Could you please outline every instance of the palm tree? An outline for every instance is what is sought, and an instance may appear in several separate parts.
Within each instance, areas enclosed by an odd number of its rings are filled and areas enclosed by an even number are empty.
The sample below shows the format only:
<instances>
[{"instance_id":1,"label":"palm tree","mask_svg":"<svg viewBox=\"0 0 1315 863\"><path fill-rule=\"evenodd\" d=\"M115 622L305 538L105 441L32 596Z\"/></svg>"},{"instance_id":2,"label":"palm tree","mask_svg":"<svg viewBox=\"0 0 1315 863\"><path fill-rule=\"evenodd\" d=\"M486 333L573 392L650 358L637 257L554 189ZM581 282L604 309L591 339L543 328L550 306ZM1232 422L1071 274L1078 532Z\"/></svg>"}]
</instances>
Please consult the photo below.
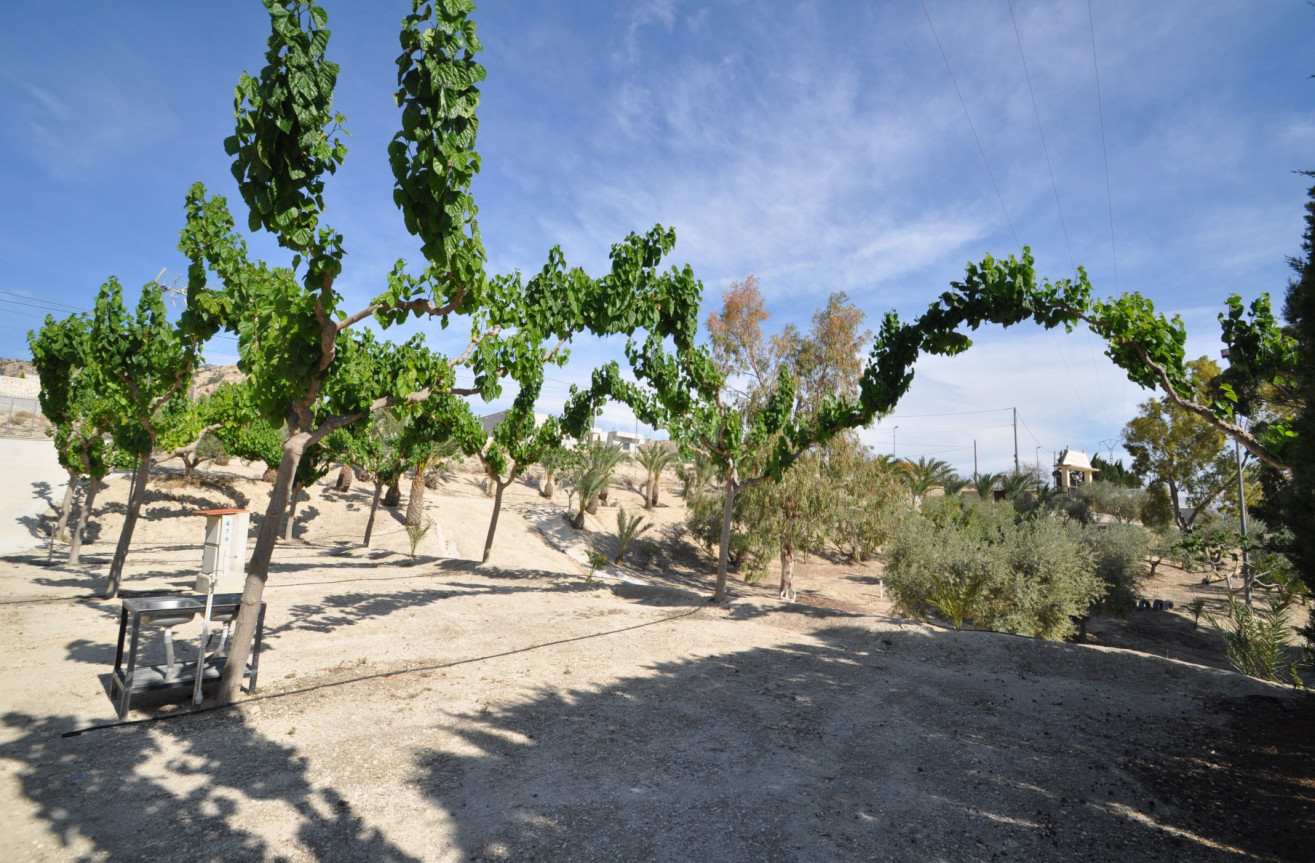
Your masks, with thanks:
<instances>
[{"instance_id":1,"label":"palm tree","mask_svg":"<svg viewBox=\"0 0 1315 863\"><path fill-rule=\"evenodd\" d=\"M923 496L933 489L944 486L945 482L955 474L948 462L938 459L930 459L924 456L916 462L905 461L900 464L901 480L909 490L914 504L920 502Z\"/></svg>"},{"instance_id":2,"label":"palm tree","mask_svg":"<svg viewBox=\"0 0 1315 863\"><path fill-rule=\"evenodd\" d=\"M1028 473L1019 471L1003 475L1001 481L1005 498L1011 500L1015 499L1026 493L1030 492L1036 489L1039 483L1036 477Z\"/></svg>"},{"instance_id":3,"label":"palm tree","mask_svg":"<svg viewBox=\"0 0 1315 863\"><path fill-rule=\"evenodd\" d=\"M992 499L996 485L1000 483L1004 478L1004 474L998 473L984 472L986 473L974 473L971 479L980 499L985 500Z\"/></svg>"},{"instance_id":4,"label":"palm tree","mask_svg":"<svg viewBox=\"0 0 1315 863\"><path fill-rule=\"evenodd\" d=\"M651 522L643 522L643 516L637 515L628 517L623 507L619 507L617 515L618 547L618 553L614 561L618 565L623 563L625 554L635 539L653 526Z\"/></svg>"},{"instance_id":5,"label":"palm tree","mask_svg":"<svg viewBox=\"0 0 1315 863\"><path fill-rule=\"evenodd\" d=\"M664 470L676 461L678 454L669 446L655 441L640 446L635 459L646 472L644 487L644 509L653 509L657 504L659 496L660 477Z\"/></svg>"},{"instance_id":6,"label":"palm tree","mask_svg":"<svg viewBox=\"0 0 1315 863\"><path fill-rule=\"evenodd\" d=\"M589 444L580 450L581 459L574 469L572 479L578 498L576 502L577 511L572 520L572 527L583 530L585 513L596 511L598 498L607 490L616 467L626 457L619 447L602 444Z\"/></svg>"}]
</instances>

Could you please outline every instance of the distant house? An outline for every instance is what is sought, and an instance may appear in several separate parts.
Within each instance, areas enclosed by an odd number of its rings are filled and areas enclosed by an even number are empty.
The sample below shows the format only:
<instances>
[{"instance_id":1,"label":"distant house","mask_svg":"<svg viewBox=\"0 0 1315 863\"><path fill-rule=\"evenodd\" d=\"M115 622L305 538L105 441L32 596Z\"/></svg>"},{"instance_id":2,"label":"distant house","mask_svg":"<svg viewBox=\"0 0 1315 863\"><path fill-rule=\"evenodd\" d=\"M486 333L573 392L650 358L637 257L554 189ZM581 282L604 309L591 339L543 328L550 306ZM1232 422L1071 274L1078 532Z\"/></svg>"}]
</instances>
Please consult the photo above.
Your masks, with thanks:
<instances>
[{"instance_id":1,"label":"distant house","mask_svg":"<svg viewBox=\"0 0 1315 863\"><path fill-rule=\"evenodd\" d=\"M630 433L618 431L611 431L607 433L606 443L617 446L627 454L636 452L645 441L644 436L636 433Z\"/></svg>"}]
</instances>

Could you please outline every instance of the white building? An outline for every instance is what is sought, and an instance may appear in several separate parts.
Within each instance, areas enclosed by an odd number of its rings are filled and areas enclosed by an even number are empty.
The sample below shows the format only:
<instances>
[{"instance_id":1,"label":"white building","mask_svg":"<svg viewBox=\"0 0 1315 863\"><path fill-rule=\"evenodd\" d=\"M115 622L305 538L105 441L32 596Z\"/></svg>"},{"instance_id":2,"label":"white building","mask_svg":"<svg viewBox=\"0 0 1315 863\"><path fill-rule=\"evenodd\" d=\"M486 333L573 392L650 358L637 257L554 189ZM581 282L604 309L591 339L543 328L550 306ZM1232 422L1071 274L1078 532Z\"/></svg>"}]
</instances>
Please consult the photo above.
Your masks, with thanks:
<instances>
[{"instance_id":1,"label":"white building","mask_svg":"<svg viewBox=\"0 0 1315 863\"><path fill-rule=\"evenodd\" d=\"M607 433L606 442L610 445L618 446L622 451L628 454L636 452L645 441L644 436L637 433L632 433L617 431L611 431Z\"/></svg>"}]
</instances>

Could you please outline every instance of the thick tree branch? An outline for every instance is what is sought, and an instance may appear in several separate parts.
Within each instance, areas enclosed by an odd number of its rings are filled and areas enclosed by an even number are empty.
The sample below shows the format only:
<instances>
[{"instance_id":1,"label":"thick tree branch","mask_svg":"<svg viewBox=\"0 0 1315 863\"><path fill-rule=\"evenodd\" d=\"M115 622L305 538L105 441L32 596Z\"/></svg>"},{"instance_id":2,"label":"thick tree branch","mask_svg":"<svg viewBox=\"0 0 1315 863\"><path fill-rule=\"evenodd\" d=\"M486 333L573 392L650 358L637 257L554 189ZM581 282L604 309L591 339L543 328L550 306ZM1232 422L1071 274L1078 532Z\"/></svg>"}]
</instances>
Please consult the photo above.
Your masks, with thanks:
<instances>
[{"instance_id":1,"label":"thick tree branch","mask_svg":"<svg viewBox=\"0 0 1315 863\"><path fill-rule=\"evenodd\" d=\"M445 317L455 312L461 306L467 289L463 286L458 288L453 298L446 305L438 306L426 297L399 303L375 303L340 321L336 325L339 332L344 330L379 311L405 311L412 312L419 311L431 317Z\"/></svg>"}]
</instances>

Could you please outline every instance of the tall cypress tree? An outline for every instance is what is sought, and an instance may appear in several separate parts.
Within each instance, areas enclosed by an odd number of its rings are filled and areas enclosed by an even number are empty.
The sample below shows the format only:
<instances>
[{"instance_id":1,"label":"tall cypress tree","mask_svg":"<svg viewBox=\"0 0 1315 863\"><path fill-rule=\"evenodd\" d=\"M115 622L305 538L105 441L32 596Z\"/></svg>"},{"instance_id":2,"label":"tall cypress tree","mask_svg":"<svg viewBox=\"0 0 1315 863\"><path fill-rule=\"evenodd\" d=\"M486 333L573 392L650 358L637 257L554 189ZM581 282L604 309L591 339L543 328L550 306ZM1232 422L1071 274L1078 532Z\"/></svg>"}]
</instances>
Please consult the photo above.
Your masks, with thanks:
<instances>
[{"instance_id":1,"label":"tall cypress tree","mask_svg":"<svg viewBox=\"0 0 1315 863\"><path fill-rule=\"evenodd\" d=\"M1296 386L1299 406L1292 427L1296 433L1295 444L1290 449L1291 479L1280 500L1280 518L1293 534L1291 557L1307 584L1315 589L1315 451L1311 448L1315 443L1315 185L1308 190L1306 209L1306 228L1302 246L1304 257L1292 259L1292 266L1299 276L1288 284L1283 315L1297 344L1299 360L1295 366ZM1304 172L1314 177L1315 172Z\"/></svg>"}]
</instances>

